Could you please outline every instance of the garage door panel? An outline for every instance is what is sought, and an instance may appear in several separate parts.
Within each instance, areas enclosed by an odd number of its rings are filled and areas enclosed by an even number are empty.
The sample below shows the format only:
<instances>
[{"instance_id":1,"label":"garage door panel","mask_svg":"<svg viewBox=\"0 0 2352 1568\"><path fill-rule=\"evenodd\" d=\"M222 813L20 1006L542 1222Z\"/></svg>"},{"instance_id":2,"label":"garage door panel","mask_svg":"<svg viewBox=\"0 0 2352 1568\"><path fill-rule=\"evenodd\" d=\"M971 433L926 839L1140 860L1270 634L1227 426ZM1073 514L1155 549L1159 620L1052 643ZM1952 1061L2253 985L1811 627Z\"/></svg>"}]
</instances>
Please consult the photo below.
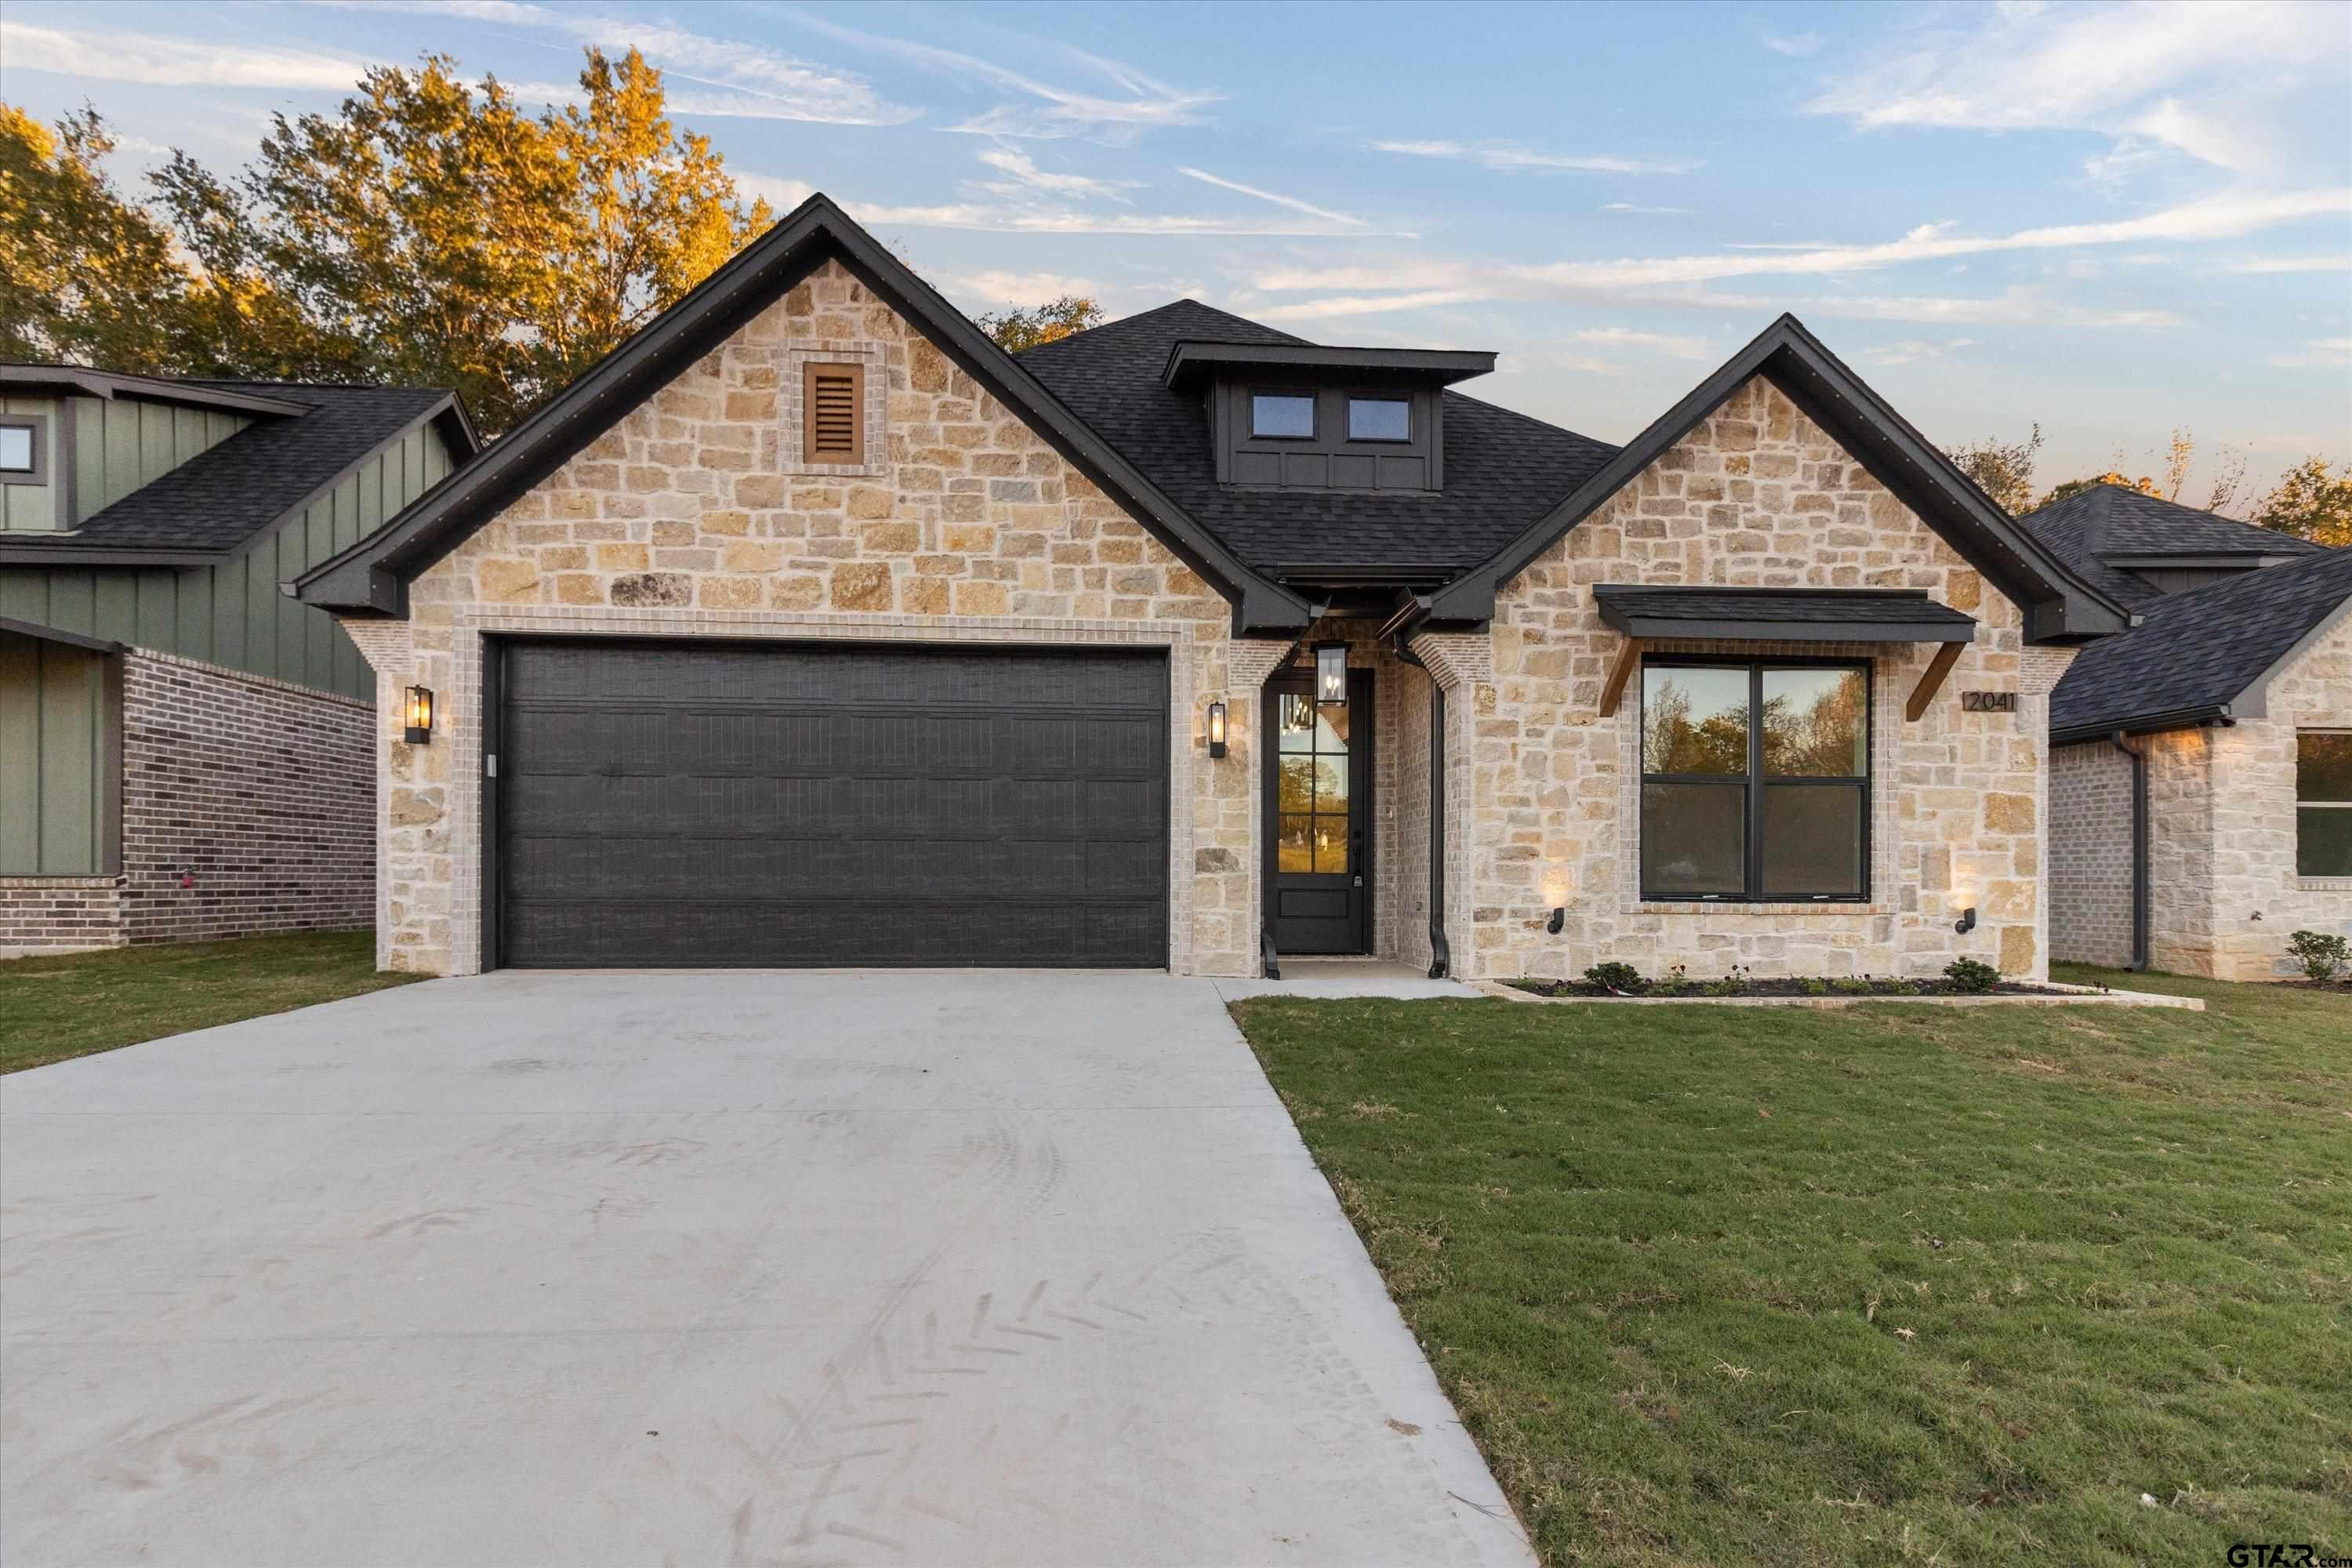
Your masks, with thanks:
<instances>
[{"instance_id":1,"label":"garage door panel","mask_svg":"<svg viewBox=\"0 0 2352 1568\"><path fill-rule=\"evenodd\" d=\"M590 643L507 645L504 653L498 882L501 963L522 965L1160 965L1166 958L1167 672L1159 654L1058 655L1048 651Z\"/></svg>"}]
</instances>

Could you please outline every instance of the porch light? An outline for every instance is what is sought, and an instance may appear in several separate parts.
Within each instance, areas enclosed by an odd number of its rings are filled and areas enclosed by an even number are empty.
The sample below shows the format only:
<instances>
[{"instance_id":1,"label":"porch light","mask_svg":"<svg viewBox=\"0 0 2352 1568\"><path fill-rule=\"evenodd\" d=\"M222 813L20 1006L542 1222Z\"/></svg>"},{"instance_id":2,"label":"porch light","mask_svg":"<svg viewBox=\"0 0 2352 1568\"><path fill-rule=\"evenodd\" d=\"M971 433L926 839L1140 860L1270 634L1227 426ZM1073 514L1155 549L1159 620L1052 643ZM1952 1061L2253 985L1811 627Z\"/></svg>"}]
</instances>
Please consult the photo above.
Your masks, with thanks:
<instances>
[{"instance_id":1,"label":"porch light","mask_svg":"<svg viewBox=\"0 0 2352 1568\"><path fill-rule=\"evenodd\" d=\"M421 686L412 686L406 689L404 701L405 742L411 744L428 744L433 721L434 693L430 689Z\"/></svg>"},{"instance_id":2,"label":"porch light","mask_svg":"<svg viewBox=\"0 0 2352 1568\"><path fill-rule=\"evenodd\" d=\"M1347 660L1348 644L1344 641L1318 642L1315 648L1317 701L1323 704L1339 704L1347 700Z\"/></svg>"},{"instance_id":3,"label":"porch light","mask_svg":"<svg viewBox=\"0 0 2352 1568\"><path fill-rule=\"evenodd\" d=\"M1550 934L1559 934L1564 927L1565 912L1564 906L1555 906L1551 911L1546 928Z\"/></svg>"},{"instance_id":4,"label":"porch light","mask_svg":"<svg viewBox=\"0 0 2352 1568\"><path fill-rule=\"evenodd\" d=\"M1211 759L1223 759L1227 753L1226 735L1227 715L1226 704L1221 700L1210 702L1207 711L1207 731L1208 752Z\"/></svg>"},{"instance_id":5,"label":"porch light","mask_svg":"<svg viewBox=\"0 0 2352 1568\"><path fill-rule=\"evenodd\" d=\"M1960 916L1955 922L1954 928L1957 933L1965 935L1973 931L1977 923L1977 910L1973 905L1965 909Z\"/></svg>"}]
</instances>

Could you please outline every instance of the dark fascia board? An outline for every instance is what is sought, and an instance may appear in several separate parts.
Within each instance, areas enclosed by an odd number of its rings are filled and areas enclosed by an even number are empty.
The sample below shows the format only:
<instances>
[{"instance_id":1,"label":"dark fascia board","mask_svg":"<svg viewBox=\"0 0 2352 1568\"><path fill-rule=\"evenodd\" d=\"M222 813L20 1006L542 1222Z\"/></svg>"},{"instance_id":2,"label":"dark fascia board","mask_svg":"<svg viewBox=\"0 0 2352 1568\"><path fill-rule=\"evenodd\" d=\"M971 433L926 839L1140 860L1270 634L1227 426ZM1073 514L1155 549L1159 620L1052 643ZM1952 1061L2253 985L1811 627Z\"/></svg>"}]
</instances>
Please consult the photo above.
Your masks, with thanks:
<instances>
[{"instance_id":1,"label":"dark fascia board","mask_svg":"<svg viewBox=\"0 0 2352 1568\"><path fill-rule=\"evenodd\" d=\"M2288 563L2310 559L2304 553L2252 550L2237 552L2216 551L2183 552L2099 552L2099 559L2106 564L2126 569L2197 568L2250 568Z\"/></svg>"},{"instance_id":2,"label":"dark fascia board","mask_svg":"<svg viewBox=\"0 0 2352 1568\"><path fill-rule=\"evenodd\" d=\"M436 425L456 453L457 466L478 454L480 444L461 400L453 393L349 462L341 470L236 544L219 548L77 545L70 531L40 542L0 542L0 564L37 564L49 566L172 566L209 564L231 559L259 545L383 452L426 425Z\"/></svg>"},{"instance_id":3,"label":"dark fascia board","mask_svg":"<svg viewBox=\"0 0 2352 1568\"><path fill-rule=\"evenodd\" d=\"M2054 747L2103 740L2119 731L2128 734L2141 734L2211 725L2232 725L2241 715L2231 703L2198 705L2129 717L2104 723L2053 730L2050 742Z\"/></svg>"},{"instance_id":4,"label":"dark fascia board","mask_svg":"<svg viewBox=\"0 0 2352 1568\"><path fill-rule=\"evenodd\" d=\"M52 642L102 654L114 654L122 651L125 645L118 642L92 637L10 617L0 617L0 631Z\"/></svg>"},{"instance_id":5,"label":"dark fascia board","mask_svg":"<svg viewBox=\"0 0 2352 1568\"><path fill-rule=\"evenodd\" d=\"M827 259L835 258L1019 415L1053 447L1124 507L1234 605L1235 628L1303 626L1311 617L1307 602L1247 567L1091 430L998 344L820 193L808 200L476 458L373 536L298 578L289 589L305 603L345 612L404 615L408 582Z\"/></svg>"},{"instance_id":6,"label":"dark fascia board","mask_svg":"<svg viewBox=\"0 0 2352 1568\"><path fill-rule=\"evenodd\" d=\"M1304 344L1226 343L1187 340L1173 344L1163 372L1163 384L1179 392L1216 369L1229 368L1372 373L1410 376L1445 385L1493 372L1498 356L1493 352L1371 348Z\"/></svg>"},{"instance_id":7,"label":"dark fascia board","mask_svg":"<svg viewBox=\"0 0 2352 1568\"><path fill-rule=\"evenodd\" d=\"M58 394L85 395L105 400L128 397L268 416L299 416L310 412L307 405L263 395L194 385L167 379L103 373L73 365L0 364L0 385Z\"/></svg>"},{"instance_id":8,"label":"dark fascia board","mask_svg":"<svg viewBox=\"0 0 2352 1568\"><path fill-rule=\"evenodd\" d=\"M1665 639L1940 643L1974 642L1979 624L1971 617L1933 603L1924 590L1863 590L1732 588L1658 584L1600 584L1593 591L1596 605L1604 623L1630 637ZM1914 619L1826 620L1772 614L1772 603L1825 598L1917 604L1923 613ZM1719 606L1719 613L1706 618L1645 614L1640 602L1643 595L1669 594L1703 596Z\"/></svg>"},{"instance_id":9,"label":"dark fascia board","mask_svg":"<svg viewBox=\"0 0 2352 1568\"><path fill-rule=\"evenodd\" d=\"M2131 612L2076 576L1812 336L1793 315L1784 314L1700 384L1543 518L1433 597L1433 619L1486 621L1499 588L1629 483L1752 377L1761 374L1845 446L1848 451L2025 611L2029 642L2070 642L2127 629L2135 622Z\"/></svg>"}]
</instances>

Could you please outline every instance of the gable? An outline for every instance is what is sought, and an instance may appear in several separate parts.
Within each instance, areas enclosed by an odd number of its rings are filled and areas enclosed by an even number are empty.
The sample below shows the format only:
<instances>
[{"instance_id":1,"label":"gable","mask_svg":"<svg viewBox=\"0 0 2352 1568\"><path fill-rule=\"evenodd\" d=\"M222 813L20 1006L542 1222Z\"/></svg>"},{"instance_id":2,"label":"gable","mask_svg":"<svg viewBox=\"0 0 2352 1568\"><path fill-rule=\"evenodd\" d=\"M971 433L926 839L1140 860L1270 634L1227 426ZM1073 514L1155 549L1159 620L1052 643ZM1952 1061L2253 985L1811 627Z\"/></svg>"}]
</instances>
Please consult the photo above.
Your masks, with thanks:
<instances>
[{"instance_id":1,"label":"gable","mask_svg":"<svg viewBox=\"0 0 2352 1568\"><path fill-rule=\"evenodd\" d=\"M813 197L375 539L303 576L294 586L304 602L345 612L404 615L410 581L665 386L824 264L835 261L887 307L918 330L939 353L986 388L1060 456L1116 501L1232 605L1237 626L1302 627L1309 616L1306 601L1249 567L1089 428L1003 351L828 200Z\"/></svg>"}]
</instances>

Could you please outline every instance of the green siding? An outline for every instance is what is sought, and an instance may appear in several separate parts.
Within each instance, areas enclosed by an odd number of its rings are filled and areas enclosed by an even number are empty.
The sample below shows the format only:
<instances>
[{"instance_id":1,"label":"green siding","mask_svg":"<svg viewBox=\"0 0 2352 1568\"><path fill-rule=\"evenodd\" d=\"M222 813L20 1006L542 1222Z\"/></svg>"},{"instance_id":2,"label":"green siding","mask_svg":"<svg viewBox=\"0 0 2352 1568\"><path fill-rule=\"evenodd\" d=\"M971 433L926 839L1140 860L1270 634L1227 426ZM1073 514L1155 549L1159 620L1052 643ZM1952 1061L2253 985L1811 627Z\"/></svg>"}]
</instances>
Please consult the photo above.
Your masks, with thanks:
<instances>
[{"instance_id":1,"label":"green siding","mask_svg":"<svg viewBox=\"0 0 2352 1568\"><path fill-rule=\"evenodd\" d=\"M333 618L287 597L278 587L376 531L452 469L453 457L437 429L428 425L392 444L272 532L216 564L186 568L74 568L0 565L0 616L169 652L365 700L373 698L373 674ZM155 439L206 439L207 432L157 425ZM142 439L138 425L120 420L106 438L117 444ZM105 411L118 405L85 399L86 405Z\"/></svg>"},{"instance_id":2,"label":"green siding","mask_svg":"<svg viewBox=\"0 0 2352 1568\"><path fill-rule=\"evenodd\" d=\"M58 458L61 405L58 399L0 396L0 413L37 416L46 421L46 435L40 461L47 483L0 485L0 531L52 531L58 527L57 510L62 491Z\"/></svg>"},{"instance_id":3,"label":"green siding","mask_svg":"<svg viewBox=\"0 0 2352 1568\"><path fill-rule=\"evenodd\" d=\"M106 657L94 652L0 631L0 875L96 875L109 863L108 822Z\"/></svg>"},{"instance_id":4,"label":"green siding","mask_svg":"<svg viewBox=\"0 0 2352 1568\"><path fill-rule=\"evenodd\" d=\"M72 522L77 526L102 509L253 423L250 416L125 398L106 399L73 398L78 484Z\"/></svg>"}]
</instances>

